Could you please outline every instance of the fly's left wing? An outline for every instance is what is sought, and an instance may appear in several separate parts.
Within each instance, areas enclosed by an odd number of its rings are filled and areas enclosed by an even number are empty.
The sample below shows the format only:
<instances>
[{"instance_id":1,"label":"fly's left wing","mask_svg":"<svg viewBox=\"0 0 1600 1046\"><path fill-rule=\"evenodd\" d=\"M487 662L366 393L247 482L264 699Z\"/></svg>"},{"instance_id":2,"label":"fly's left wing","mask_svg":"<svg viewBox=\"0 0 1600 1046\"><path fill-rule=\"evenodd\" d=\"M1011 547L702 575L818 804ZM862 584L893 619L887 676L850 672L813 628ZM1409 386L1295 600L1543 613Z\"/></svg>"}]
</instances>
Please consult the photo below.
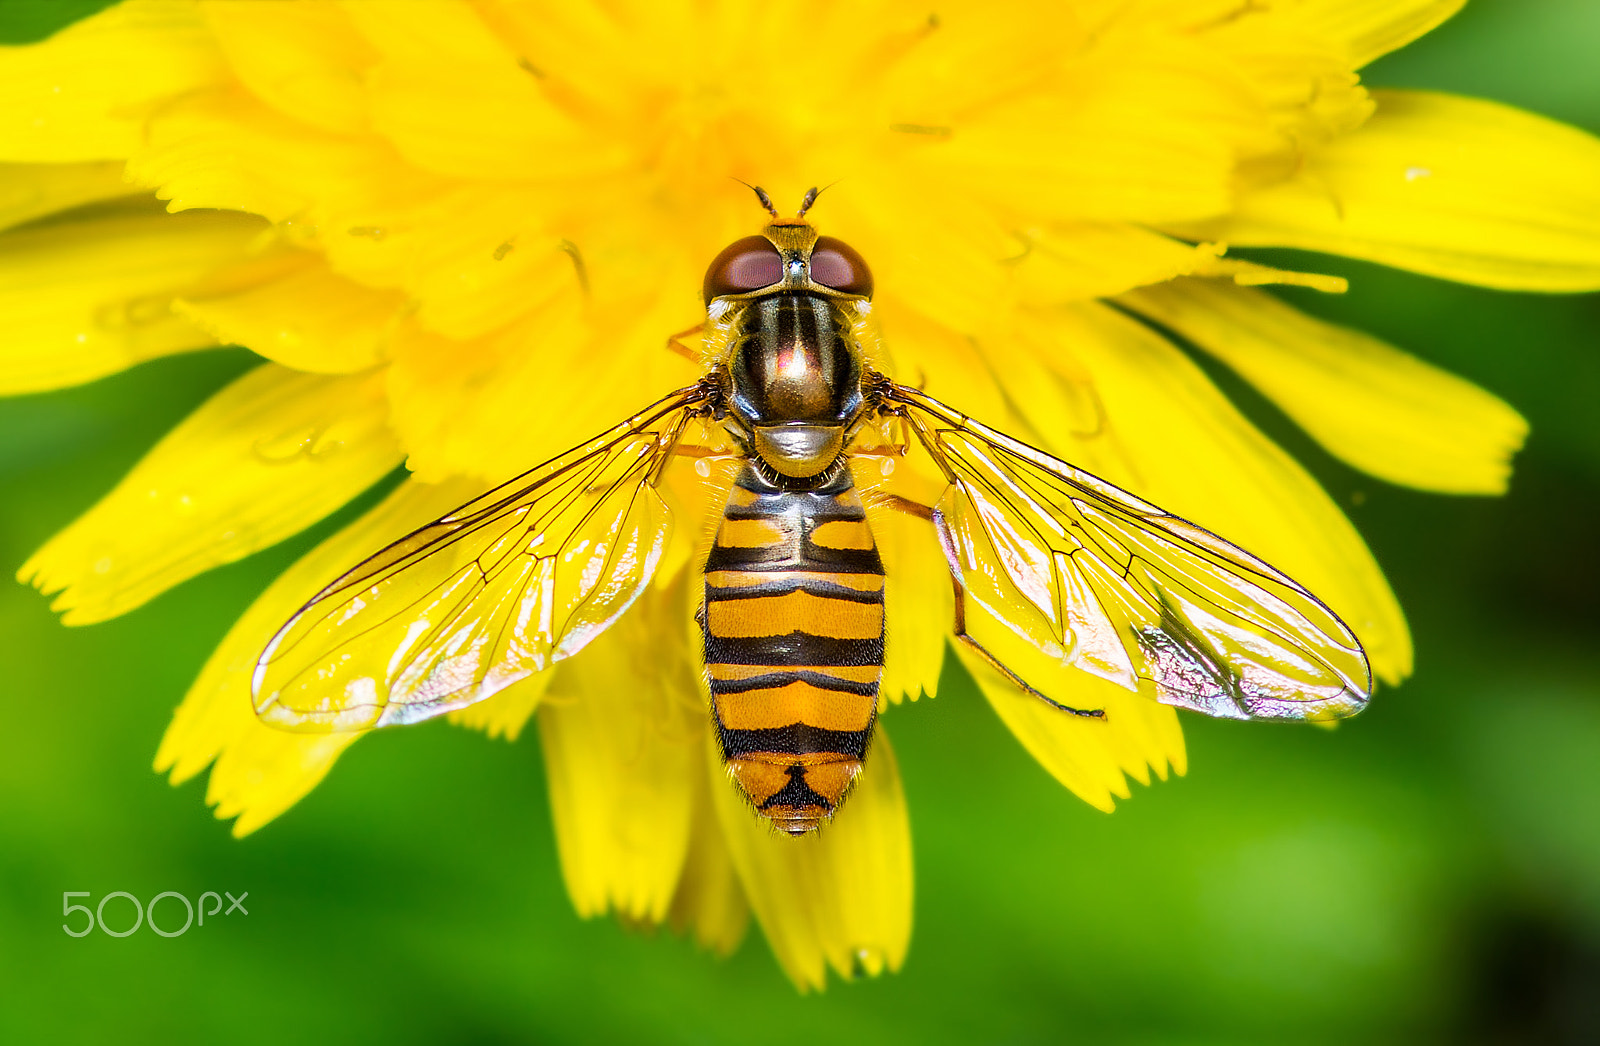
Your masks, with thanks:
<instances>
[{"instance_id":1,"label":"fly's left wing","mask_svg":"<svg viewBox=\"0 0 1600 1046\"><path fill-rule=\"evenodd\" d=\"M1047 654L1134 690L1145 680L1160 701L1219 717L1247 719L1334 719L1360 712L1371 690L1370 668L1360 642L1338 616L1300 585L1266 563L1210 532L1072 466L997 432L911 388L885 383L885 408L902 413L951 481L933 514L950 566L969 596L994 617Z\"/></svg>"},{"instance_id":2,"label":"fly's left wing","mask_svg":"<svg viewBox=\"0 0 1600 1046\"><path fill-rule=\"evenodd\" d=\"M670 516L653 483L684 426L708 395L699 385L681 390L601 435L460 507L373 555L319 593L278 631L257 662L252 681L257 714L275 726L308 731L361 729L414 722L472 704L580 650L619 617L649 584L666 543Z\"/></svg>"}]
</instances>

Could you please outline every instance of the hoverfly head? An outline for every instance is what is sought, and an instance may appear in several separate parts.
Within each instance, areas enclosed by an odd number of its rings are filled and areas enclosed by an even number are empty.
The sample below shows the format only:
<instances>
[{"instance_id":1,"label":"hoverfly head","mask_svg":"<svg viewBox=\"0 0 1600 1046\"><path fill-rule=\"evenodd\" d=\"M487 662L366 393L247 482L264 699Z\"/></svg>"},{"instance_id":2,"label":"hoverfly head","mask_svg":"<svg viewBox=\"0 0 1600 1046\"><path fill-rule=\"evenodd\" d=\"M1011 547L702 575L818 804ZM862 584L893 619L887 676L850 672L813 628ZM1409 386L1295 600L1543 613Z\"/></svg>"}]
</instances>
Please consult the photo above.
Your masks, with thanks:
<instances>
[{"instance_id":1,"label":"hoverfly head","mask_svg":"<svg viewBox=\"0 0 1600 1046\"><path fill-rule=\"evenodd\" d=\"M835 298L843 296L870 299L873 289L871 273L860 253L836 238L820 235L804 217L821 191L813 186L806 194L794 219L781 218L764 189L750 186L772 219L759 235L742 237L719 253L708 268L703 286L704 301L708 306L718 298L748 299L779 291L812 292Z\"/></svg>"}]
</instances>

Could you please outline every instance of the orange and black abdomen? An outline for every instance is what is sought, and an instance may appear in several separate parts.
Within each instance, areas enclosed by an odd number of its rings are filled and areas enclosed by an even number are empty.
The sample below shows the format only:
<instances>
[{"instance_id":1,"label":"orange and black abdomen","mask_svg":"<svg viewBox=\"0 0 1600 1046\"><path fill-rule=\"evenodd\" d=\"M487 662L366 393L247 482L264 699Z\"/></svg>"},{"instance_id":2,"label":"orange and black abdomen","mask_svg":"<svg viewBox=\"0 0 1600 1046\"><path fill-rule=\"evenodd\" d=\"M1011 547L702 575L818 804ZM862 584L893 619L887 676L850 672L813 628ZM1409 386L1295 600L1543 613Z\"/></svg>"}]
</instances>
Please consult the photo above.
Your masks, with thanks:
<instances>
[{"instance_id":1,"label":"orange and black abdomen","mask_svg":"<svg viewBox=\"0 0 1600 1046\"><path fill-rule=\"evenodd\" d=\"M738 783L757 809L783 830L797 835L817 827L841 802L862 765L874 723L884 650L884 569L847 469L807 490L782 490L747 465L734 485L705 568L704 657L724 757Z\"/></svg>"}]
</instances>

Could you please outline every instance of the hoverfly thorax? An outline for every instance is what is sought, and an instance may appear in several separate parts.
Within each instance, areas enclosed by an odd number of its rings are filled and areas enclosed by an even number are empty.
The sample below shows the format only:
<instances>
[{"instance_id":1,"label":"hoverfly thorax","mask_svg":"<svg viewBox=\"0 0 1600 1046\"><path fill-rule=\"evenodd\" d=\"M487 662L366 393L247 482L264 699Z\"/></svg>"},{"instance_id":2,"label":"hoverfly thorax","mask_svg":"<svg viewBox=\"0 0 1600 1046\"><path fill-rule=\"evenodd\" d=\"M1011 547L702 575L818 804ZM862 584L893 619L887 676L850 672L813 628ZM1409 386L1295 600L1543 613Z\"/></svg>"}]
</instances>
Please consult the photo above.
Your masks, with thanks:
<instances>
[{"instance_id":1,"label":"hoverfly thorax","mask_svg":"<svg viewBox=\"0 0 1600 1046\"><path fill-rule=\"evenodd\" d=\"M705 300L713 318L725 317L732 330L726 358L726 402L734 435L775 475L802 480L824 473L840 459L849 432L863 410L862 355L852 336L854 313L873 293L870 272L858 253L837 239L821 236L803 219L772 221L760 235L740 239L721 252L709 267L704 285Z\"/></svg>"}]
</instances>

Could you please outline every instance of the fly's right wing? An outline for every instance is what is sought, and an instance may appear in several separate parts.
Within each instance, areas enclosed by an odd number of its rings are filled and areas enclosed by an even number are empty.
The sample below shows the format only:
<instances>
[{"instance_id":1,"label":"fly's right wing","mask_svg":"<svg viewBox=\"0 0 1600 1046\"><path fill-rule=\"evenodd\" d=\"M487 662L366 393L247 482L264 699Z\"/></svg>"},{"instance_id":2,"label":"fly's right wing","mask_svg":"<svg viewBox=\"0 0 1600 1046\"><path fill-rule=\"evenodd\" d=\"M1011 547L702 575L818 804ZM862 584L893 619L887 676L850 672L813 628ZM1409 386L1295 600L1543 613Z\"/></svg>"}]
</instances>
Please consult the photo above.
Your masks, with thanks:
<instances>
[{"instance_id":1,"label":"fly's right wing","mask_svg":"<svg viewBox=\"0 0 1600 1046\"><path fill-rule=\"evenodd\" d=\"M1073 466L1004 435L911 388L887 383L883 392L891 410L902 413L951 481L933 516L951 568L969 597L1037 649L1130 689L1149 689L1164 703L1226 718L1327 720L1351 715L1363 709L1372 688L1369 664L1357 637L1334 612L1298 583L1238 546Z\"/></svg>"},{"instance_id":2,"label":"fly's right wing","mask_svg":"<svg viewBox=\"0 0 1600 1046\"><path fill-rule=\"evenodd\" d=\"M653 485L684 426L710 394L698 384L677 392L588 442L483 495L378 552L324 589L280 628L259 659L251 681L257 714L274 726L303 731L353 730L415 722L475 703L580 650L625 612L651 580L669 535L669 513Z\"/></svg>"}]
</instances>

